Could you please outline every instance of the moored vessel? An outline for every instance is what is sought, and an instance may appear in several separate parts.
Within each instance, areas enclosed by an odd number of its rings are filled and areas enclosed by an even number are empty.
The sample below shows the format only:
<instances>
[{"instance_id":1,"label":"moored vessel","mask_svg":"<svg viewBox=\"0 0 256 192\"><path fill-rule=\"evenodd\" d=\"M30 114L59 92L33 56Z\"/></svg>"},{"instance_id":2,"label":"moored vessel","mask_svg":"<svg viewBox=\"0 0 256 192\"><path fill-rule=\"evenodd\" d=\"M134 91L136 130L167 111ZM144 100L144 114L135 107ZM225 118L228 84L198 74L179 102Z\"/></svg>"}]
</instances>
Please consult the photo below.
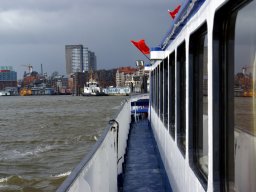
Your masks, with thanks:
<instances>
[{"instance_id":1,"label":"moored vessel","mask_svg":"<svg viewBox=\"0 0 256 192\"><path fill-rule=\"evenodd\" d=\"M82 95L85 96L106 96L108 95L104 92L103 92L101 87L99 87L98 82L97 82L92 79L89 80L91 81L86 82L86 86L85 84L84 87Z\"/></svg>"},{"instance_id":2,"label":"moored vessel","mask_svg":"<svg viewBox=\"0 0 256 192\"><path fill-rule=\"evenodd\" d=\"M129 96L131 94L131 90L130 87L114 87L113 86L103 89L103 92L107 94L107 95L118 96Z\"/></svg>"}]
</instances>

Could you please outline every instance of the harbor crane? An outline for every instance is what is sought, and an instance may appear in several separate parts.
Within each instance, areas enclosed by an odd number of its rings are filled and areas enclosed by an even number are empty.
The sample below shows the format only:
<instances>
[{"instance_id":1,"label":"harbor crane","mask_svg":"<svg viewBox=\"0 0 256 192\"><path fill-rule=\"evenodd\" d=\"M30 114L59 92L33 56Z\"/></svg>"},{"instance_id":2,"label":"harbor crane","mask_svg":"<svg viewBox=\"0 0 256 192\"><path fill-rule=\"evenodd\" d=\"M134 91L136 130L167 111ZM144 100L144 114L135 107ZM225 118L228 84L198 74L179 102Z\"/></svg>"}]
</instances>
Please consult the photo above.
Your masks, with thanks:
<instances>
[{"instance_id":1,"label":"harbor crane","mask_svg":"<svg viewBox=\"0 0 256 192\"><path fill-rule=\"evenodd\" d=\"M30 64L26 64L28 65L22 65L20 66L27 67L28 71L28 73L32 73L33 69L33 66Z\"/></svg>"}]
</instances>

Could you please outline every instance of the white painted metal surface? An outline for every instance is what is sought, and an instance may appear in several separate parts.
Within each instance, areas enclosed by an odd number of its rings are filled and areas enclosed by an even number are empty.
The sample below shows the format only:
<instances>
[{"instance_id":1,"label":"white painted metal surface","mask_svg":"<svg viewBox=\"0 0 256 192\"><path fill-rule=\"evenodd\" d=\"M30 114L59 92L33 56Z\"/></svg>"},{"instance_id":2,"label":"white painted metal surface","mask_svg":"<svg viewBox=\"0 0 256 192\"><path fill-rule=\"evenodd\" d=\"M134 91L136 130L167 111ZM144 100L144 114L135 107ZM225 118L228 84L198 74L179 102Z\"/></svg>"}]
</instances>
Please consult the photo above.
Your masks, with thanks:
<instances>
[{"instance_id":1,"label":"white painted metal surface","mask_svg":"<svg viewBox=\"0 0 256 192\"><path fill-rule=\"evenodd\" d=\"M118 174L122 173L122 164L124 159L124 155L126 147L126 139L127 139L130 126L130 102L126 101L123 105L122 109L110 126L106 128L105 132L103 133L101 137L97 142L92 150L81 162L72 172L71 174L60 187L57 191L60 192L99 192L97 191L115 192L118 190L117 179ZM117 136L119 136L118 141Z\"/></svg>"},{"instance_id":2,"label":"white painted metal surface","mask_svg":"<svg viewBox=\"0 0 256 192\"><path fill-rule=\"evenodd\" d=\"M208 154L208 176L207 191L214 192L213 179L213 149L212 145L213 141L213 104L213 78L212 74L213 66L213 60L212 55L213 49L213 35L212 31L213 29L215 12L228 1L226 0L206 0L202 6L188 22L172 43L166 47L165 54L161 53L167 57L170 53L177 52L177 47L184 41L189 42L190 35L206 22L208 30L208 71L209 69L208 78L208 116L204 116L204 123L208 122L208 132L204 132L203 134L208 134L208 141L203 141L208 143L208 149L204 149L204 154ZM185 158L177 146L177 132L176 130L175 141L171 136L168 129L167 130L158 115L159 111L155 111L151 105L150 112L150 119L155 138L173 191L200 192L204 192L205 190L199 181L197 177L189 165L189 158L187 152ZM255 181L250 181L251 178L255 178L255 169L256 153L255 148L251 149L252 147L256 145L256 138L245 133L236 133L235 144L236 142L236 152L235 157L237 162L247 162L250 166L235 165L240 167L235 168L240 174L235 179L239 186L248 191L255 191L256 187ZM188 47L187 47L186 58L187 58L186 63L186 94L189 90L188 65L189 56ZM186 122L189 122L188 115L188 104L189 98L187 93L186 98ZM160 61L156 61L152 66L152 70L156 69L160 63ZM186 123L186 138L189 138L189 130L188 123ZM251 148L247 149L238 148L241 146L250 146ZM188 141L186 143L186 151L189 151ZM247 170L248 167L255 167L251 170ZM177 93L175 93L175 101L177 101ZM241 186L245 183L247 183L247 186ZM249 143L254 143L254 145L249 145ZM237 191L241 191L241 189L236 189ZM187 42L186 45L189 46ZM242 182L246 180L247 182Z\"/></svg>"}]
</instances>

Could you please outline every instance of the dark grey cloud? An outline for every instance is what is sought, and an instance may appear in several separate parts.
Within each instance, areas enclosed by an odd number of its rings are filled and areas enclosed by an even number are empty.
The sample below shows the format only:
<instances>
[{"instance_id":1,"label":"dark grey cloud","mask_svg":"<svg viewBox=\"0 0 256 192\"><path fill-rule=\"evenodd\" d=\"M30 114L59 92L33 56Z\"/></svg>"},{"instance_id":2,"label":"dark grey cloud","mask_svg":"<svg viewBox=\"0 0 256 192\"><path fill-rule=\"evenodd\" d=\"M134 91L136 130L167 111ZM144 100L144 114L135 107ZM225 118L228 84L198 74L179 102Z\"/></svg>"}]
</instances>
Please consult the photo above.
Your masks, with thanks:
<instances>
[{"instance_id":1,"label":"dark grey cloud","mask_svg":"<svg viewBox=\"0 0 256 192\"><path fill-rule=\"evenodd\" d=\"M25 69L21 65L32 64L34 69L39 71L41 62L43 64L44 70L50 73L56 70L65 75L65 53L64 48L66 44L83 44L96 53L99 68L113 68L121 66L134 66L137 59L142 59L146 60L144 56L131 45L130 40L137 40L144 38L150 47L157 46L161 41L163 37L168 30L172 21L168 14L167 10L173 8L181 2L177 0L139 0L131 0L127 1L121 0L23 0L1 0L0 17L0 65L12 65L21 77Z\"/></svg>"}]
</instances>

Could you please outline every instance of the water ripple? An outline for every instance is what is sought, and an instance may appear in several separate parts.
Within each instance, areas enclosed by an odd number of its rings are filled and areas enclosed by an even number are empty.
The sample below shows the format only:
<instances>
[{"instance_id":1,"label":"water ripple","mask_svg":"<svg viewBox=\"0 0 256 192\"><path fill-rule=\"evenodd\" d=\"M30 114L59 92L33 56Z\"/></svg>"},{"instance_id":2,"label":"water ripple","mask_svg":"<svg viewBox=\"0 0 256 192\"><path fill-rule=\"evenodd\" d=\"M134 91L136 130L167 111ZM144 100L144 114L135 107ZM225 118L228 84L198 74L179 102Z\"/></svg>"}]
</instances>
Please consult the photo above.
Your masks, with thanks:
<instances>
[{"instance_id":1,"label":"water ripple","mask_svg":"<svg viewBox=\"0 0 256 192\"><path fill-rule=\"evenodd\" d=\"M121 101L127 97L83 97L61 96L40 96L32 97L28 97L2 97L0 101L0 191L11 191L15 192L22 191L28 191L37 192L35 191L50 192L55 191L58 187L69 174L72 169L77 165L95 142L95 138L99 138L103 130L107 125L108 121L115 115L121 105Z\"/></svg>"}]
</instances>

